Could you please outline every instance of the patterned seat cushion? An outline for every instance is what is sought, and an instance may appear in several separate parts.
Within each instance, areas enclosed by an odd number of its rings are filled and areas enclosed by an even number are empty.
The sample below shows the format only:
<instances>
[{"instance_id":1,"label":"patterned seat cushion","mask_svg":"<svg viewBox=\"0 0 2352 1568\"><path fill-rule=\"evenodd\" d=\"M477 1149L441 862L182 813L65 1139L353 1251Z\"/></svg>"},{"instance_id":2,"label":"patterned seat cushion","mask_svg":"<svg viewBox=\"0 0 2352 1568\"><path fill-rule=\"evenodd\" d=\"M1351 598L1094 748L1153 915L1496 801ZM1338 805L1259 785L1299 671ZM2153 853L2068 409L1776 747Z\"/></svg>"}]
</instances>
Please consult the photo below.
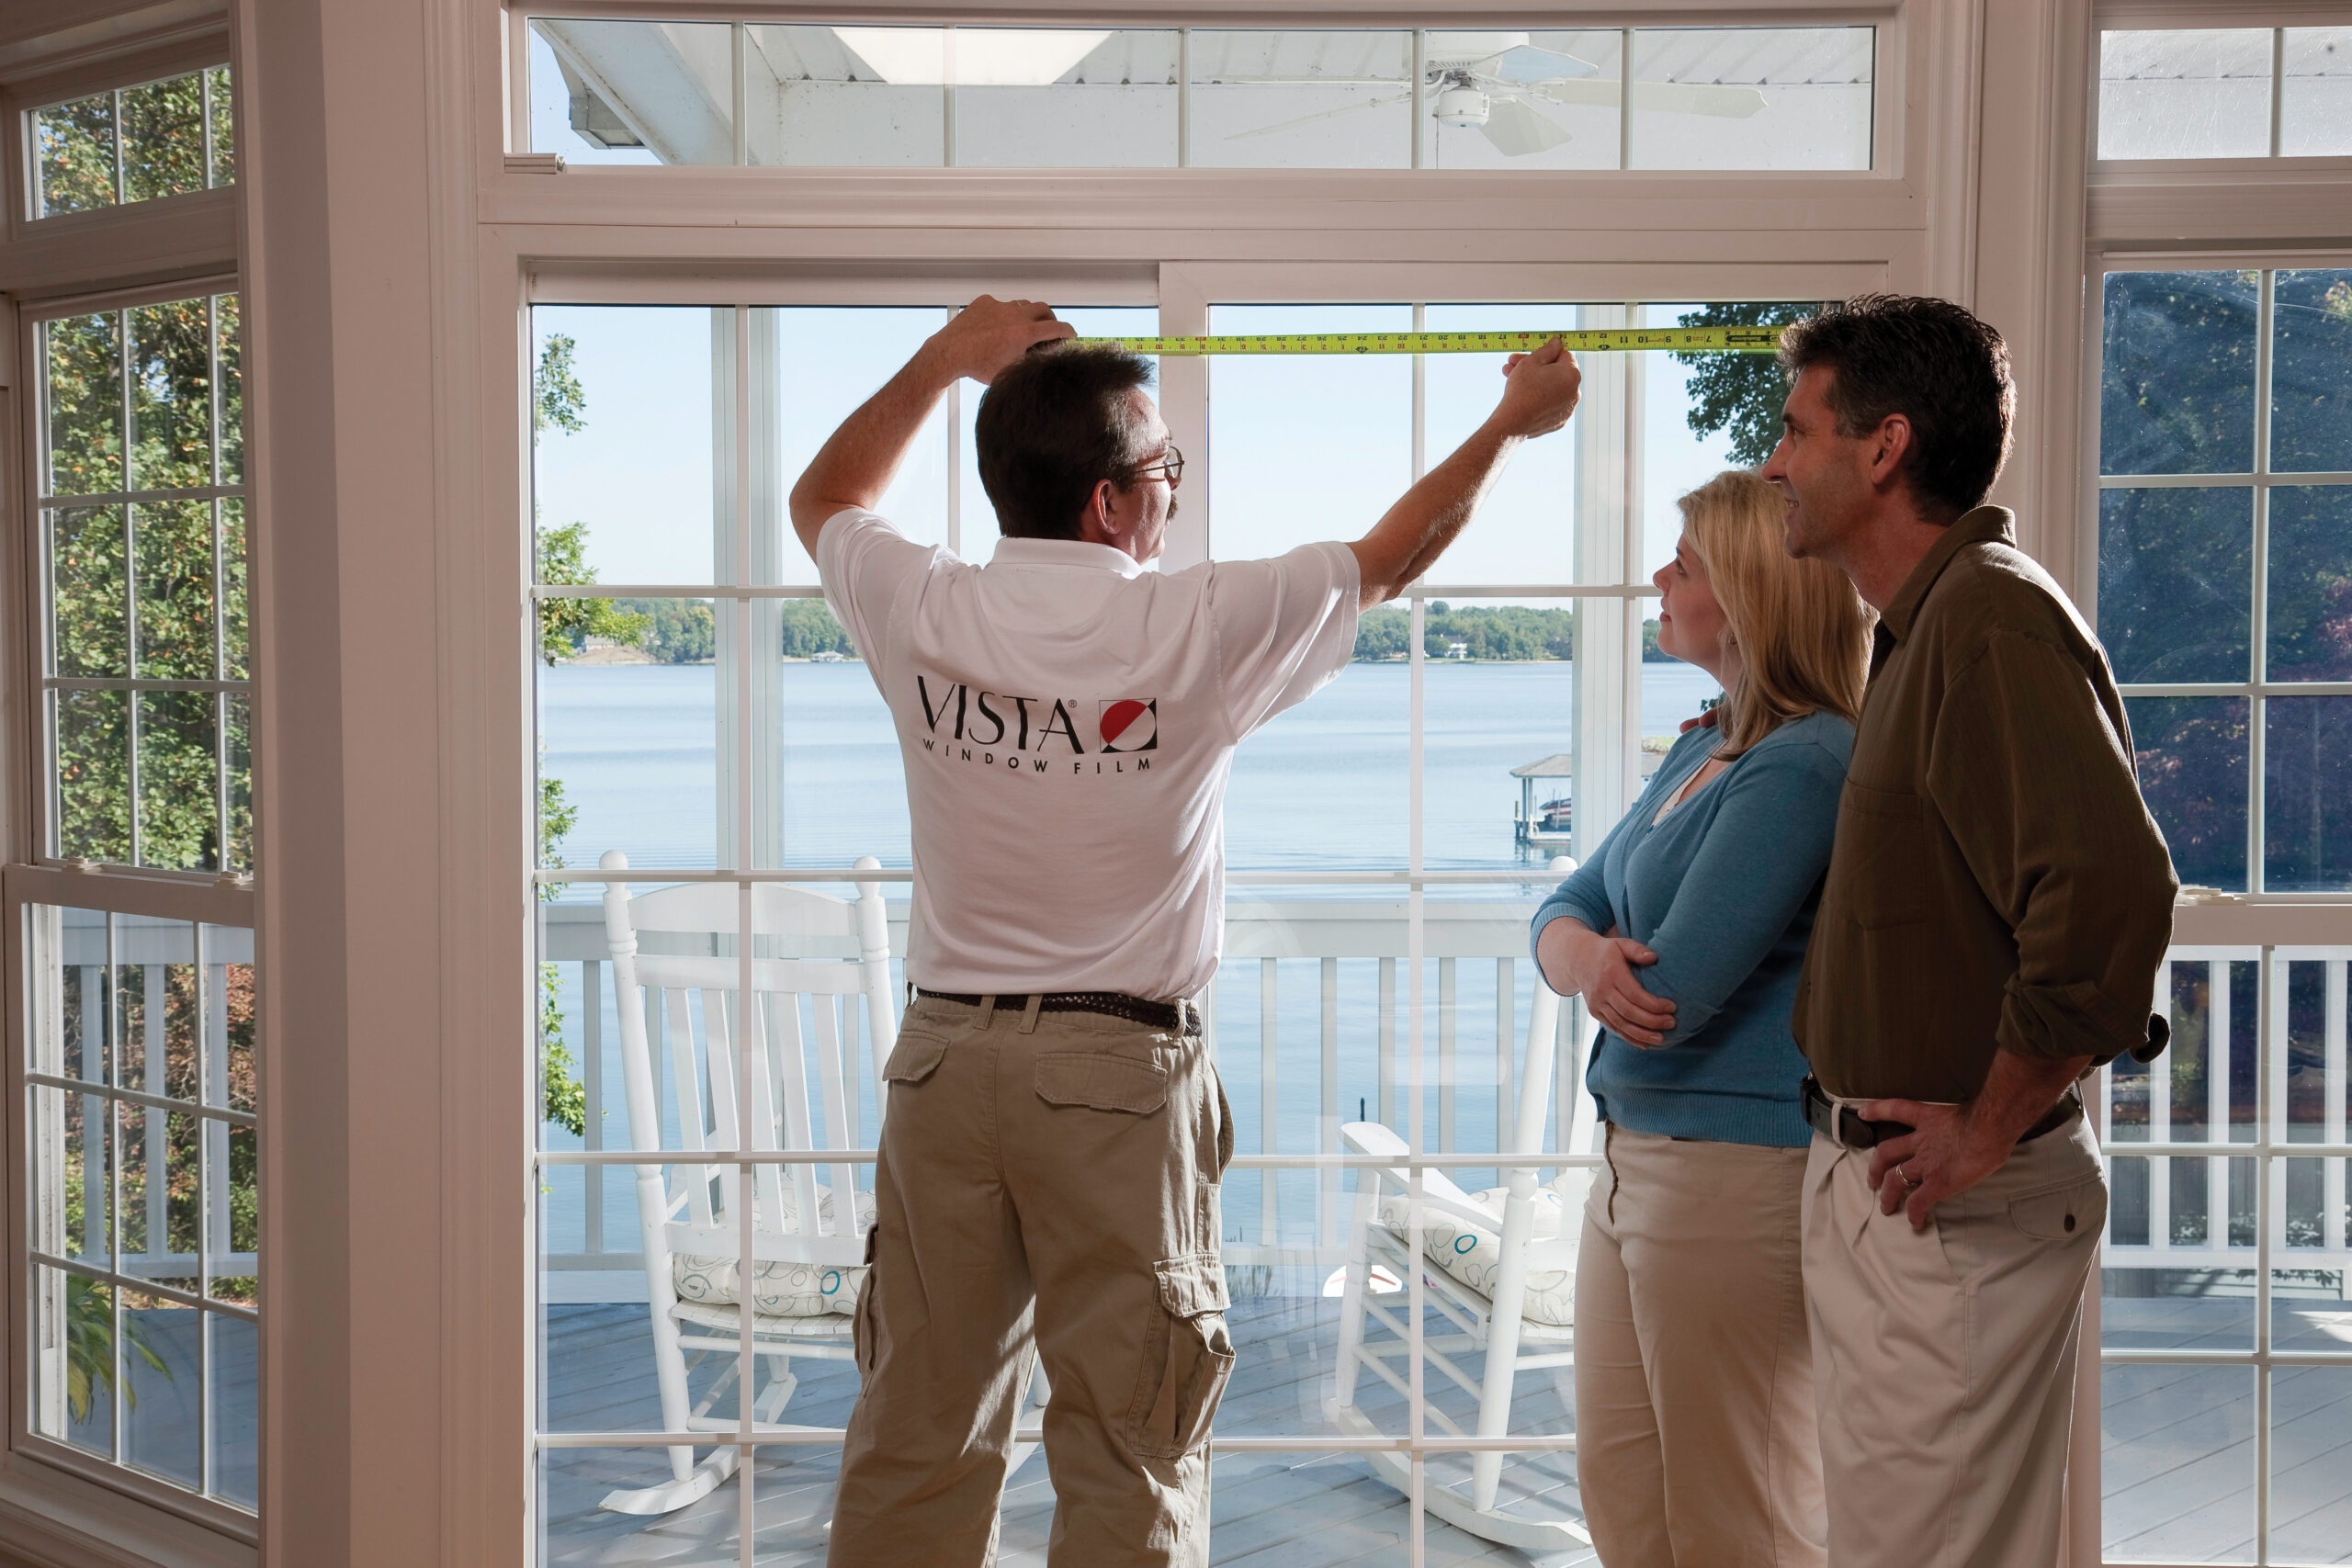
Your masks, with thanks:
<instances>
[{"instance_id":1,"label":"patterned seat cushion","mask_svg":"<svg viewBox=\"0 0 2352 1568\"><path fill-rule=\"evenodd\" d=\"M757 1259L752 1267L753 1307L756 1315L794 1318L853 1314L866 1269L863 1267L820 1264L778 1259ZM683 1253L673 1256L673 1286L681 1303L708 1307L741 1305L742 1270L733 1256L702 1256ZM876 1202L871 1191L855 1192L855 1209L860 1230L869 1228L875 1221ZM818 1188L820 1213L830 1222L835 1204L831 1188ZM797 1208L789 1186L785 1192L788 1225Z\"/></svg>"},{"instance_id":2,"label":"patterned seat cushion","mask_svg":"<svg viewBox=\"0 0 2352 1568\"><path fill-rule=\"evenodd\" d=\"M1581 1230L1580 1209L1588 1173L1577 1170L1566 1173L1557 1183L1536 1189L1527 1274L1522 1293L1522 1316L1535 1323L1565 1328L1572 1325L1577 1250ZM1433 1207L1423 1208L1422 1251L1446 1276L1491 1301L1498 1266L1506 1187L1462 1195L1467 1202L1491 1216L1491 1225L1481 1226ZM1382 1199L1379 1216L1384 1226L1401 1239L1408 1231L1408 1198L1402 1193Z\"/></svg>"}]
</instances>

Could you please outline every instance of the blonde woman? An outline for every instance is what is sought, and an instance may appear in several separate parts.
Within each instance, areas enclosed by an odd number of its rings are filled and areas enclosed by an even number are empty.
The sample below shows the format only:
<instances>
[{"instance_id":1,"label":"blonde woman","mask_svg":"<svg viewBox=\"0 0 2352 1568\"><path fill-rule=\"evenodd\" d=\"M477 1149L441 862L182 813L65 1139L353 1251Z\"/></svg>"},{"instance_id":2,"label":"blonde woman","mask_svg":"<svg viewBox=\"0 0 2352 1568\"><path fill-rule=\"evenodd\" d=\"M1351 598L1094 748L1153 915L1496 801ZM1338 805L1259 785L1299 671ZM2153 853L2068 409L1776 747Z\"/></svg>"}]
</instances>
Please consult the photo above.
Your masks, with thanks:
<instances>
[{"instance_id":1,"label":"blonde woman","mask_svg":"<svg viewBox=\"0 0 2352 1568\"><path fill-rule=\"evenodd\" d=\"M1534 918L1534 952L1546 981L1561 995L1581 995L1602 1030L1586 1077L1604 1121L1608 1167L1592 1186L1577 1258L1576 1394L1579 1489L1596 1548L1607 1568L1716 1568L1824 1563L1826 1529L1801 1262L1801 1190L1810 1136L1798 1093L1806 1070L1791 1033L1792 1004L1833 834L1865 677L1868 611L1840 571L1784 554L1782 498L1752 472L1728 471L1681 499L1684 528L1673 561L1657 572L1660 649L1711 672L1726 693L1710 725L1690 728L1669 752L1635 807Z\"/></svg>"}]
</instances>

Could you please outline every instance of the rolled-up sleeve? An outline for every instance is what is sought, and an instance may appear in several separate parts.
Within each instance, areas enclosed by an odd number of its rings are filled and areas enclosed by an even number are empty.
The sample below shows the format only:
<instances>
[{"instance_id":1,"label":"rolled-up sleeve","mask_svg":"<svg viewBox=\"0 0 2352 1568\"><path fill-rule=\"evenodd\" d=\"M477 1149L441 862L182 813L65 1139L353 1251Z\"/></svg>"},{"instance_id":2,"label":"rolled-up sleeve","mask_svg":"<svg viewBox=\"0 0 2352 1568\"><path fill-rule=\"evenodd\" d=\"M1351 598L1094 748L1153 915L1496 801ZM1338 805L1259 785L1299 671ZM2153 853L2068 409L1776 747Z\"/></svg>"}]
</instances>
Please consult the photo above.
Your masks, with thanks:
<instances>
[{"instance_id":1,"label":"rolled-up sleeve","mask_svg":"<svg viewBox=\"0 0 2352 1568\"><path fill-rule=\"evenodd\" d=\"M1982 891L2014 931L2018 964L2004 994L1996 1037L1998 1047L2032 1059L2107 1061L2144 1041L2156 974L2170 937L2176 880L2165 846L2136 788L2129 739L2072 653L2036 637L2007 632L1991 636L1979 658L1950 680L1934 728L1928 776L1928 794Z\"/></svg>"}]
</instances>

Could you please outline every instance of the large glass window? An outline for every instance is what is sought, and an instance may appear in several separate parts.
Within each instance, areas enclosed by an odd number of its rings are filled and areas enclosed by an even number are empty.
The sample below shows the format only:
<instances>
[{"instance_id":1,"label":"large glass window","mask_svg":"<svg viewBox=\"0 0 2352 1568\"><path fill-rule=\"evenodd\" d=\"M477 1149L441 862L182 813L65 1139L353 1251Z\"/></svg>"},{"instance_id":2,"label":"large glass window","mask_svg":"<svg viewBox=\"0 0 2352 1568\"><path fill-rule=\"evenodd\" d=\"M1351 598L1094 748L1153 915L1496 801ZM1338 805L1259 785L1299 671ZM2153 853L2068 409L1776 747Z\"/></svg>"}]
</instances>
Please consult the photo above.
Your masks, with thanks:
<instances>
[{"instance_id":1,"label":"large glass window","mask_svg":"<svg viewBox=\"0 0 2352 1568\"><path fill-rule=\"evenodd\" d=\"M587 164L1009 167L1861 169L1871 167L1875 29L1864 27L1540 30L1009 28L680 23L538 17L530 22L530 148Z\"/></svg>"},{"instance_id":2,"label":"large glass window","mask_svg":"<svg viewBox=\"0 0 2352 1568\"><path fill-rule=\"evenodd\" d=\"M219 187L235 183L235 136L229 66L221 65L33 109L26 116L31 147L28 217L41 219Z\"/></svg>"},{"instance_id":3,"label":"large glass window","mask_svg":"<svg viewBox=\"0 0 2352 1568\"><path fill-rule=\"evenodd\" d=\"M826 1349L827 1269L761 1294L747 1321L798 1323L788 1371L732 1350L748 1308L721 1269L647 1262L649 1206L725 1221L739 1190L804 1213L870 1189L870 1166L826 1151L873 1147L887 1014L766 999L766 1052L730 1052L743 1008L715 970L703 989L660 983L662 961L702 955L744 965L739 911L787 887L831 897L792 938L765 924L749 953L854 959L841 926L873 888L891 996L899 995L909 844L899 754L888 715L782 520L782 498L821 440L944 320L945 308L544 306L533 310L541 807L539 1271L541 1531L548 1562L593 1562L684 1544L716 1562L819 1548L855 1371ZM1341 1415L1329 1403L1362 1171L1342 1168L1342 1125L1361 1122L1452 1158L1445 1177L1489 1197L1510 1179L1521 1107L1532 1103L1544 1211L1568 1213L1593 1162L1575 1006L1549 1012L1525 948L1527 921L1559 855L1589 851L1714 687L1702 673L1654 656L1646 577L1674 548L1677 494L1770 448L1783 389L1769 357L1591 355L1582 409L1566 432L1530 445L1430 582L1363 619L1354 661L1326 689L1244 743L1227 797L1227 961L1204 1005L1241 1151L1224 1190L1225 1258L1244 1372L1218 1418L1222 1437L1274 1438L1298 1452L1220 1452L1213 1467L1219 1539L1280 1544L1335 1531L1361 1557L1385 1562L1414 1529L1447 1550L1486 1550L1332 1447L1426 1425L1431 1482L1476 1483L1444 1434L1476 1426L1476 1399L1430 1370L1419 1399L1364 1371ZM1208 425L1179 497L1216 558L1251 558L1361 532L1492 408L1501 355L1229 357L1208 363ZM1565 328L1791 320L1796 306L1458 301L1218 302L1215 333ZM970 385L945 400L882 508L914 536L984 559L997 533L976 476ZM1572 1408L1554 1371L1521 1372L1508 1427L1530 1442L1500 1472L1505 1508L1577 1532ZM1031 1459L1005 1495L1004 1551L1043 1548L1051 1489ZM1149 335L1154 310L1065 310L1088 335ZM1405 1324L1413 1269L1382 1264L1372 1304ZM777 1118L774 1153L718 1156L763 1134L734 1108L765 1101ZM682 1336L674 1413L661 1388L663 1322ZM674 1451L616 1440L681 1427L701 1438ZM1453 1333L1430 1286L1419 1333ZM1375 1223L1411 1229L1394 1186ZM662 918L709 922L695 935L648 925ZM729 1086L763 1073L766 1097Z\"/></svg>"},{"instance_id":4,"label":"large glass window","mask_svg":"<svg viewBox=\"0 0 2352 1568\"><path fill-rule=\"evenodd\" d=\"M2106 275L2098 518L2098 625L2128 705L2143 788L2192 898L2349 891L2345 707L2352 704L2352 648L2343 604L2352 593L2352 455L2346 417L2352 332L2352 274L2333 270L2121 271ZM2172 1047L2151 1066L2122 1061L2102 1072L2096 1103L2113 1194L2103 1250L2102 1365L2106 1550L2109 1561L2325 1562L2341 1545L2322 1522L2352 1503L2346 1471L2318 1460L2352 1366L2344 1331L2352 1256L2346 1249L2345 952L2338 947L2177 947L2161 975L2156 1004L2170 1016Z\"/></svg>"},{"instance_id":5,"label":"large glass window","mask_svg":"<svg viewBox=\"0 0 2352 1568\"><path fill-rule=\"evenodd\" d=\"M2337 784L2352 763L2352 270L2114 272L2106 276L2098 519L2098 629L2130 706L2143 788L2186 883L2230 892L2352 891L2352 803Z\"/></svg>"}]
</instances>

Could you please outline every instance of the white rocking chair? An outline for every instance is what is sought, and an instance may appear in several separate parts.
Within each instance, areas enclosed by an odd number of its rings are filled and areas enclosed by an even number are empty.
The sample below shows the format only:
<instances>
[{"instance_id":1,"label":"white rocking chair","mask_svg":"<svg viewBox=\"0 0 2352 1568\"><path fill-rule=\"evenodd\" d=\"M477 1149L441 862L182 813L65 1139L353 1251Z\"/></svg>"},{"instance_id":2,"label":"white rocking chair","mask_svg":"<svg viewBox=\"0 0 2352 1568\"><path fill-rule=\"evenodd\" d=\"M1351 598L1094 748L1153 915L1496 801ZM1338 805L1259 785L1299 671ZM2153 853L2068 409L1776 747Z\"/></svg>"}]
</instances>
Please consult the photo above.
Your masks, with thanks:
<instances>
[{"instance_id":1,"label":"white rocking chair","mask_svg":"<svg viewBox=\"0 0 2352 1568\"><path fill-rule=\"evenodd\" d=\"M1343 1428L1375 1436L1381 1429L1355 1405L1358 1373L1367 1370L1403 1393L1410 1384L1390 1363L1410 1356L1408 1317L1377 1303L1366 1286L1375 1265L1408 1282L1418 1269L1425 1280L1427 1302L1461 1329L1423 1339L1426 1361L1477 1400L1475 1436L1494 1438L1507 1435L1515 1378L1523 1372L1573 1366L1573 1334L1567 1324L1541 1321L1525 1313L1539 1189L1532 1168L1510 1169L1499 1214L1433 1169L1422 1172L1423 1246L1427 1248L1431 1221L1499 1235L1490 1294L1452 1276L1431 1259L1414 1257L1405 1217L1379 1202L1384 1186L1409 1194L1410 1170L1401 1165L1359 1170L1333 1386L1333 1413ZM1430 1479L1423 1494L1430 1513L1477 1537L1532 1552L1569 1551L1590 1544L1578 1519L1526 1517L1498 1508L1503 1453L1475 1452L1469 1492ZM1539 1154L1553 1084L1559 998L1538 978L1531 1012L1524 1068L1510 1154ZM1402 1158L1409 1146L1382 1122L1358 1122L1340 1129L1347 1151ZM1577 1235L1588 1171L1572 1168L1560 1179L1562 1235ZM1377 1474L1409 1495L1413 1485L1409 1456L1376 1450L1364 1454ZM1572 1116L1562 1142L1573 1150L1585 1141L1589 1113ZM1483 1373L1476 1382L1454 1359L1465 1352L1485 1352ZM1431 1405L1427 1417L1455 1436L1464 1435L1460 1425ZM1384 1326L1395 1337L1366 1342L1367 1319ZM1545 1315L1566 1319L1572 1314L1554 1307Z\"/></svg>"},{"instance_id":2,"label":"white rocking chair","mask_svg":"<svg viewBox=\"0 0 2352 1568\"><path fill-rule=\"evenodd\" d=\"M757 1166L752 1183L752 1258L742 1258L742 1168L696 1156L705 1150L851 1150L859 1146L860 1099L870 1085L879 1122L888 1108L881 1074L896 1038L886 915L877 883L859 883L856 903L775 883L752 888L753 1005L741 1005L738 886L698 882L631 897L618 882L607 884L604 904L623 1051L623 1068L632 1146L663 1158L634 1167L662 1418L668 1431L735 1431L738 1422L711 1409L737 1380L744 1292L752 1295L752 1349L769 1374L751 1410L755 1430L794 1430L775 1424L797 1388L793 1359L854 1361L853 1316L875 1206L853 1163L801 1164ZM671 1481L605 1495L602 1508L630 1515L668 1514L707 1496L735 1472L741 1450L718 1446L698 1463L684 1446L670 1449ZM665 1016L679 1140L664 1148L649 1004ZM726 1367L698 1403L690 1396L687 1353L727 1352ZM858 1062L858 1004L863 1001L874 1077L865 1078ZM812 999L813 1052L802 1031L801 997ZM599 863L605 871L627 870L626 855L611 851ZM810 1077L815 1077L822 1106L812 1113ZM737 1052L745 1039L759 1043L743 1061Z\"/></svg>"}]
</instances>

